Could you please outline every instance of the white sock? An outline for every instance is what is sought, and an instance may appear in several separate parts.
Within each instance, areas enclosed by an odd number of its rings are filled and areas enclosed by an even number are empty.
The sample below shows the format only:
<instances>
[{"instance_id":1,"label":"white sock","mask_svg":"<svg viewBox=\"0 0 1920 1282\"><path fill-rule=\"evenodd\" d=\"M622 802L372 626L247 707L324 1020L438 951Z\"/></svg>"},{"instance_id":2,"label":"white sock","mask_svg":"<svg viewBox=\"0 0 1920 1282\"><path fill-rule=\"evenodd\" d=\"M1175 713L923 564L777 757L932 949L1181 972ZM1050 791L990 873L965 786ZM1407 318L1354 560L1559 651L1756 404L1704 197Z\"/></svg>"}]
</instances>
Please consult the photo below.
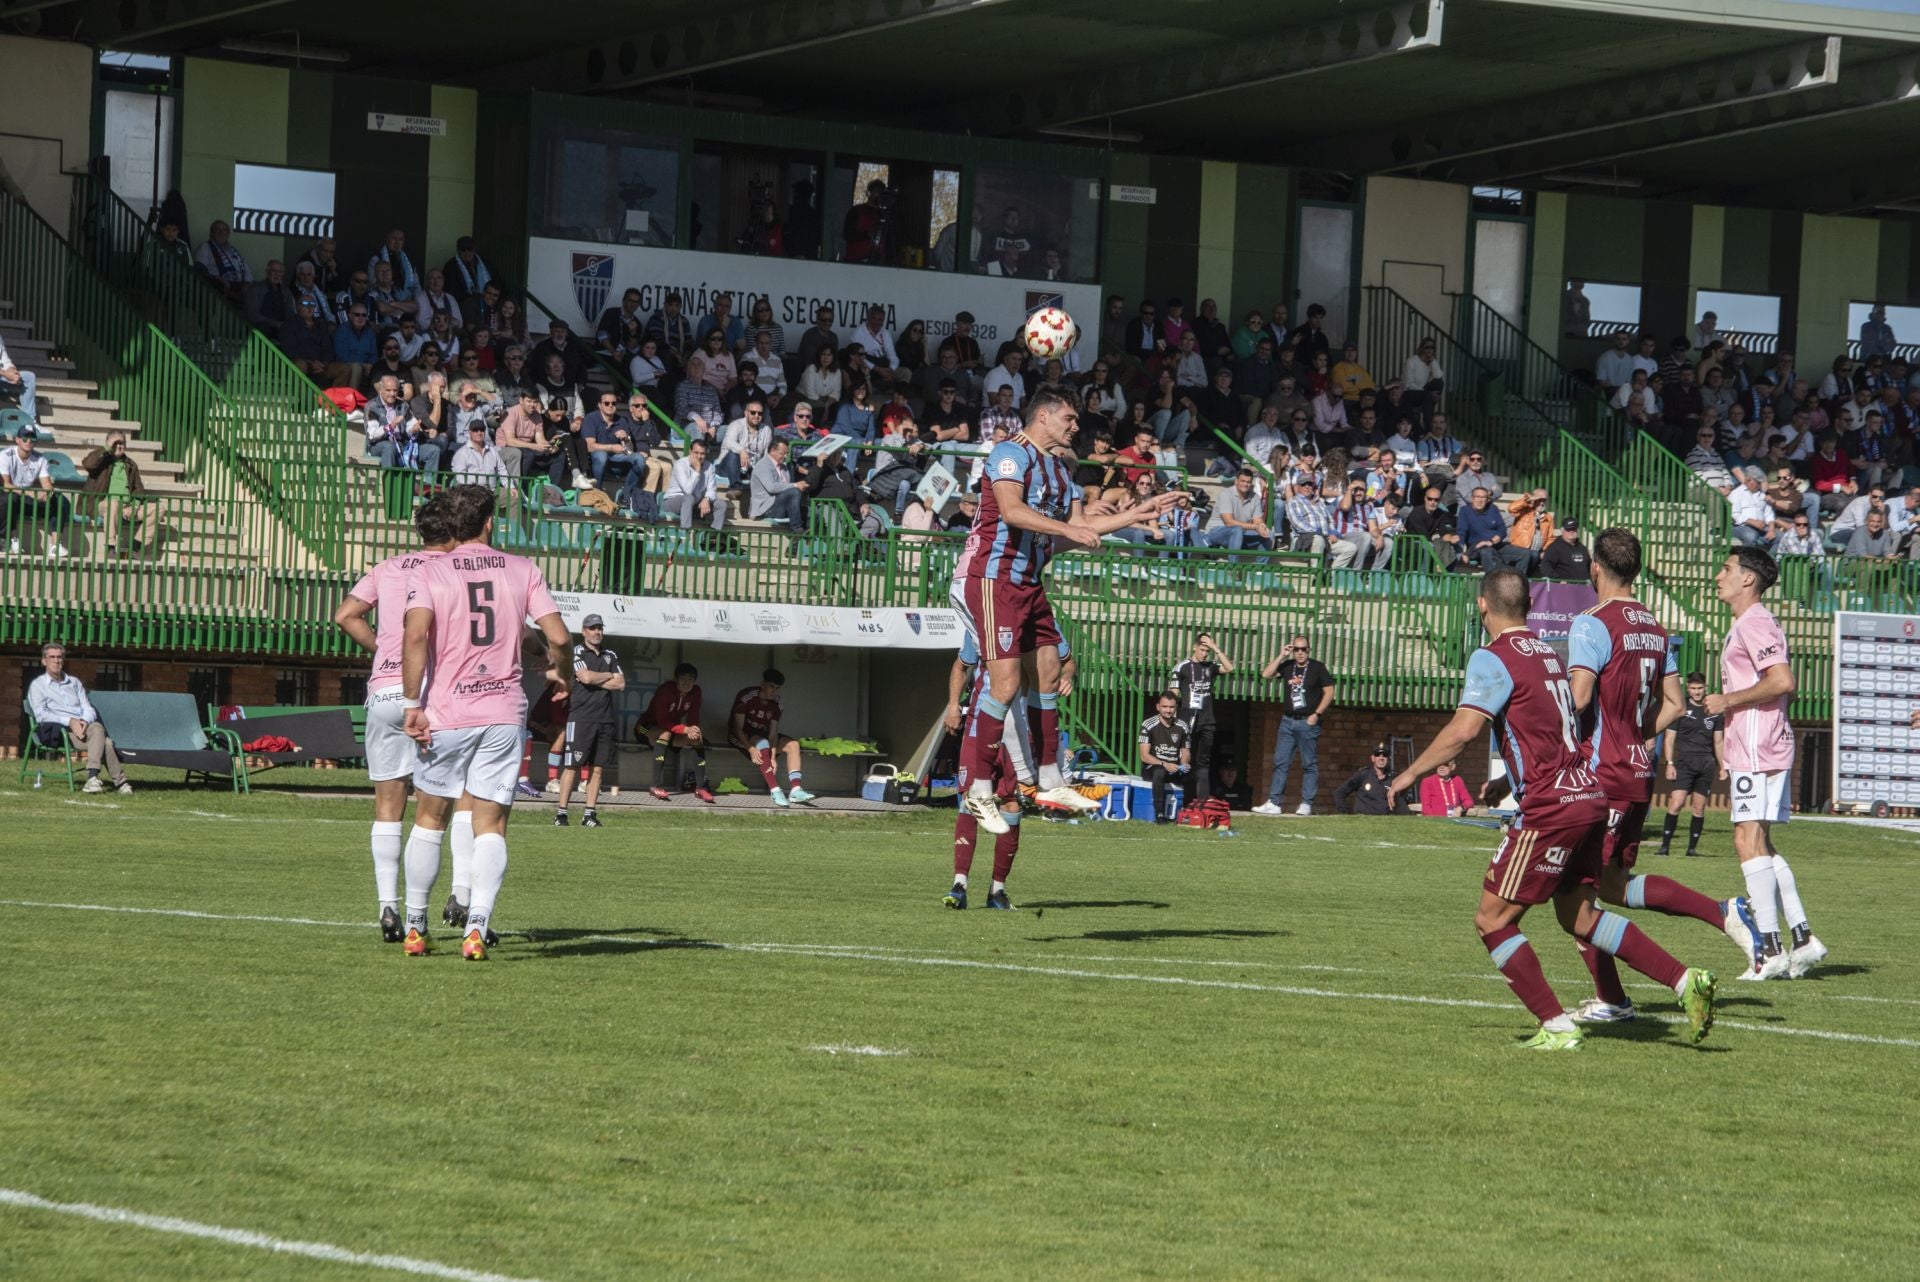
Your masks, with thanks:
<instances>
[{"instance_id":1,"label":"white sock","mask_svg":"<svg viewBox=\"0 0 1920 1282\"><path fill-rule=\"evenodd\" d=\"M1741 868L1747 887L1749 900L1755 917L1756 928L1761 935L1777 934L1779 929L1778 911L1776 901L1776 880L1772 858L1765 856L1742 862Z\"/></svg>"},{"instance_id":2,"label":"white sock","mask_svg":"<svg viewBox=\"0 0 1920 1282\"><path fill-rule=\"evenodd\" d=\"M376 822L371 825L371 847L376 883L376 894L382 908L392 907L397 910L400 904L400 879L403 824L399 822Z\"/></svg>"},{"instance_id":3,"label":"white sock","mask_svg":"<svg viewBox=\"0 0 1920 1282\"><path fill-rule=\"evenodd\" d=\"M1005 891L1005 883L1001 880L995 879L991 882L990 893L1001 893Z\"/></svg>"},{"instance_id":4,"label":"white sock","mask_svg":"<svg viewBox=\"0 0 1920 1282\"><path fill-rule=\"evenodd\" d=\"M955 884L965 888L968 883L968 874L964 873L955 873L954 878Z\"/></svg>"},{"instance_id":5,"label":"white sock","mask_svg":"<svg viewBox=\"0 0 1920 1282\"><path fill-rule=\"evenodd\" d=\"M985 799L992 799L992 784L990 780L976 779L970 782L968 793L969 797Z\"/></svg>"},{"instance_id":6,"label":"white sock","mask_svg":"<svg viewBox=\"0 0 1920 1282\"><path fill-rule=\"evenodd\" d=\"M1785 924L1790 929L1803 928L1807 923L1808 919L1797 891L1797 883L1791 870L1784 858L1776 854L1770 860Z\"/></svg>"},{"instance_id":7,"label":"white sock","mask_svg":"<svg viewBox=\"0 0 1920 1282\"><path fill-rule=\"evenodd\" d=\"M508 857L504 835L489 833L475 836L472 855L472 897L470 901L467 928L468 933L478 930L483 938L507 869Z\"/></svg>"},{"instance_id":8,"label":"white sock","mask_svg":"<svg viewBox=\"0 0 1920 1282\"><path fill-rule=\"evenodd\" d=\"M1036 775L1038 787L1043 791L1063 786L1065 782L1057 762L1038 765Z\"/></svg>"},{"instance_id":9,"label":"white sock","mask_svg":"<svg viewBox=\"0 0 1920 1282\"><path fill-rule=\"evenodd\" d=\"M427 907L439 871L443 831L423 828L416 823L409 836L405 847L406 921L408 928L426 931Z\"/></svg>"},{"instance_id":10,"label":"white sock","mask_svg":"<svg viewBox=\"0 0 1920 1282\"><path fill-rule=\"evenodd\" d=\"M471 883L470 879L471 861L475 838L473 833L471 812L457 812L452 817L450 832L450 841L452 864L452 892L460 902L465 903L469 901Z\"/></svg>"},{"instance_id":11,"label":"white sock","mask_svg":"<svg viewBox=\"0 0 1920 1282\"><path fill-rule=\"evenodd\" d=\"M1560 1033L1574 1031L1576 1026L1568 1015L1564 1013L1544 1022L1542 1027L1548 1031Z\"/></svg>"}]
</instances>

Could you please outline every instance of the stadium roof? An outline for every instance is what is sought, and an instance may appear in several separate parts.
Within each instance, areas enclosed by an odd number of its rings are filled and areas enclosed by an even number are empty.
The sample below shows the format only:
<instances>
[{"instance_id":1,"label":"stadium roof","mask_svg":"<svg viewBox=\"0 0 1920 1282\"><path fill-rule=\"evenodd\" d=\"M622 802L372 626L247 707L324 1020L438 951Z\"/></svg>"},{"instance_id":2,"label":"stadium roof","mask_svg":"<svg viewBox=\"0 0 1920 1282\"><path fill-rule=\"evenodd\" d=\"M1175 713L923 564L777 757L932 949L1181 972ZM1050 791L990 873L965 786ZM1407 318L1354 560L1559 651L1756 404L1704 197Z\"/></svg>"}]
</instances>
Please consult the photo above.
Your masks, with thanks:
<instances>
[{"instance_id":1,"label":"stadium roof","mask_svg":"<svg viewBox=\"0 0 1920 1282\"><path fill-rule=\"evenodd\" d=\"M327 69L476 85L632 96L687 105L971 132L976 135L1106 140L1116 147L1361 174L1387 172L1487 185L1618 190L1620 194L1837 212L1920 205L1920 172L1909 163L1920 128L1920 7L1908 0L1312 0L1235 4L1214 0L614 0L534 8L498 0L402 7L374 0L19 0L0 11L42 33L124 50L287 62L293 54Z\"/></svg>"}]
</instances>

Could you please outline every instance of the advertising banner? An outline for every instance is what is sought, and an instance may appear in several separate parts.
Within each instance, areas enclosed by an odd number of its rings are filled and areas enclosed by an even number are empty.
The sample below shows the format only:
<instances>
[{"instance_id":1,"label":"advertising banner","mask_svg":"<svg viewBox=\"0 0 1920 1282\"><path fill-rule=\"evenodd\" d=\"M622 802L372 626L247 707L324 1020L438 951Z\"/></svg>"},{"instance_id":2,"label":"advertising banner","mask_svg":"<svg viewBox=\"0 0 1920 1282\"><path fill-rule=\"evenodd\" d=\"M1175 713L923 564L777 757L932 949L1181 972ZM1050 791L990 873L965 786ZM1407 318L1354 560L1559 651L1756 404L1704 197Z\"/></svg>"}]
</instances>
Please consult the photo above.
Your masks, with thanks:
<instances>
[{"instance_id":1,"label":"advertising banner","mask_svg":"<svg viewBox=\"0 0 1920 1282\"><path fill-rule=\"evenodd\" d=\"M1527 622L1529 627L1543 639L1554 643L1564 654L1564 645L1570 633L1572 620L1598 603L1597 593L1590 583L1576 582L1549 582L1536 580L1530 584L1531 600Z\"/></svg>"},{"instance_id":2,"label":"advertising banner","mask_svg":"<svg viewBox=\"0 0 1920 1282\"><path fill-rule=\"evenodd\" d=\"M639 289L643 318L662 306L667 293L679 292L685 314L695 320L711 311L715 296L730 294L734 317L748 318L753 300L766 295L792 351L820 305L832 306L840 342L844 343L863 322L870 303L886 309L886 327L896 337L914 318L925 321L929 356L952 328L953 315L964 309L975 316L974 336L990 360L999 342L1017 338L1027 315L1046 306L1064 307L1086 333L1097 333L1100 316L1100 286L911 269L534 238L529 241L528 284L532 293L562 314L574 332L591 339L602 311L618 304L627 288ZM537 307L529 307L530 331L544 331L549 320Z\"/></svg>"},{"instance_id":3,"label":"advertising banner","mask_svg":"<svg viewBox=\"0 0 1920 1282\"><path fill-rule=\"evenodd\" d=\"M554 592L554 598L568 627L576 633L585 614L601 614L608 635L746 644L797 644L951 651L959 649L963 629L957 612L948 608L908 609L748 603Z\"/></svg>"}]
</instances>

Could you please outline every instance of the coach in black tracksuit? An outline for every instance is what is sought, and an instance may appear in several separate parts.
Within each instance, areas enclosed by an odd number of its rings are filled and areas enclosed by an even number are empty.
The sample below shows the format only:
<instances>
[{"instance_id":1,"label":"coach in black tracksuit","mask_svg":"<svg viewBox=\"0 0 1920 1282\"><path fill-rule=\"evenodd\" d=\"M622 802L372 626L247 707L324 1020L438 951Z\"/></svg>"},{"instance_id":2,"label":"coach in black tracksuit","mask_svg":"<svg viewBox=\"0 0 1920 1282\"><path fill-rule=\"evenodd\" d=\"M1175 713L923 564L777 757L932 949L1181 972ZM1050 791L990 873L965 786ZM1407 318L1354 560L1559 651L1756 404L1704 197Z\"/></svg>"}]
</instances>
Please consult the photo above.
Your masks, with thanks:
<instances>
[{"instance_id":1,"label":"coach in black tracksuit","mask_svg":"<svg viewBox=\"0 0 1920 1282\"><path fill-rule=\"evenodd\" d=\"M1184 774L1191 766L1189 729L1176 715L1175 697L1169 693L1158 697L1156 715L1143 723L1139 733L1138 748L1142 777L1151 783L1155 823L1173 822L1168 813L1167 785L1175 775Z\"/></svg>"},{"instance_id":2,"label":"coach in black tracksuit","mask_svg":"<svg viewBox=\"0 0 1920 1282\"><path fill-rule=\"evenodd\" d=\"M1388 802L1392 774L1388 764L1390 755L1385 744L1378 744L1371 752L1369 762L1340 786L1335 795L1335 812L1347 812L1349 797L1352 801L1352 813L1359 815L1386 815L1406 812L1403 804L1398 810L1390 809Z\"/></svg>"},{"instance_id":3,"label":"coach in black tracksuit","mask_svg":"<svg viewBox=\"0 0 1920 1282\"><path fill-rule=\"evenodd\" d=\"M1203 632L1195 635L1190 658L1174 667L1170 678L1169 691L1176 699L1176 716L1187 726L1190 736L1192 771L1189 802L1197 804L1210 794L1210 769L1215 745L1214 686L1217 680L1233 671L1235 666L1215 645L1210 635Z\"/></svg>"}]
</instances>

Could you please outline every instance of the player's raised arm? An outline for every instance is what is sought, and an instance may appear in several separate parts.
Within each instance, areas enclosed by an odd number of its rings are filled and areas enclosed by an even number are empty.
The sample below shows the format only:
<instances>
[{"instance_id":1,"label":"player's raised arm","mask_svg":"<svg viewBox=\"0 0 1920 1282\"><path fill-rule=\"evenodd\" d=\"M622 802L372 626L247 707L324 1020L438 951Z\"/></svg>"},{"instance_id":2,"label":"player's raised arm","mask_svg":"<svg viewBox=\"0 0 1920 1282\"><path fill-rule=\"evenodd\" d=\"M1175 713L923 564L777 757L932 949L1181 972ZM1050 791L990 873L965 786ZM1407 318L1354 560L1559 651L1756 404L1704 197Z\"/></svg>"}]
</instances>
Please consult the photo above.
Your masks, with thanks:
<instances>
[{"instance_id":1,"label":"player's raised arm","mask_svg":"<svg viewBox=\"0 0 1920 1282\"><path fill-rule=\"evenodd\" d=\"M1230 674L1235 670L1235 666L1229 657L1221 651L1211 636L1205 638L1206 644L1222 676Z\"/></svg>"},{"instance_id":2,"label":"player's raised arm","mask_svg":"<svg viewBox=\"0 0 1920 1282\"><path fill-rule=\"evenodd\" d=\"M349 593L341 602L333 614L333 622L356 644L369 653L376 653L378 646L377 635L374 629L367 621L367 617L374 608L374 603Z\"/></svg>"},{"instance_id":3,"label":"player's raised arm","mask_svg":"<svg viewBox=\"0 0 1920 1282\"><path fill-rule=\"evenodd\" d=\"M1086 548L1097 548L1102 531L1090 525L1080 525L1048 518L1028 505L1025 498L1025 482L1017 479L994 479L992 489L1001 520L1014 529L1057 537ZM1110 528L1117 529L1131 520L1114 524Z\"/></svg>"}]
</instances>

